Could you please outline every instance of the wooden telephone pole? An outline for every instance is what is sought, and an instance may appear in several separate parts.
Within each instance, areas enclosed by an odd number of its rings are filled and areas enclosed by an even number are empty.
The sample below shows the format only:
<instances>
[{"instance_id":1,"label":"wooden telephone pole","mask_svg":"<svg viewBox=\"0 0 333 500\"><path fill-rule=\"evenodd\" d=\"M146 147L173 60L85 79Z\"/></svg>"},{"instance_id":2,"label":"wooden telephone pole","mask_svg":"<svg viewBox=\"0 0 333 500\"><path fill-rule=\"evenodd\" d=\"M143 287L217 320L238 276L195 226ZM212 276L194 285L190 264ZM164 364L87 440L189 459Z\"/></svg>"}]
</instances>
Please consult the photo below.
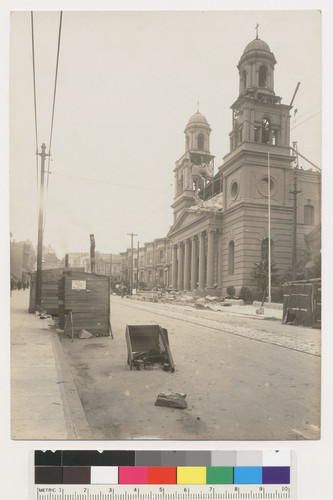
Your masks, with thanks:
<instances>
[{"instance_id":1,"label":"wooden telephone pole","mask_svg":"<svg viewBox=\"0 0 333 500\"><path fill-rule=\"evenodd\" d=\"M39 205L38 234L37 253L37 261L36 284L36 296L35 309L39 311L41 310L41 297L42 275L42 261L43 239L43 233L44 211L44 185L45 163L45 158L51 155L45 153L46 146L44 142L41 147L41 153L35 153L41 157L41 178L40 182Z\"/></svg>"},{"instance_id":2,"label":"wooden telephone pole","mask_svg":"<svg viewBox=\"0 0 333 500\"><path fill-rule=\"evenodd\" d=\"M296 157L293 175L293 189L289 191L293 196L293 233L292 256L292 279L294 282L297 278L297 195L302 191L297 189L297 176L299 167L298 162L298 157L297 142L293 142L293 149L296 153Z\"/></svg>"},{"instance_id":3,"label":"wooden telephone pole","mask_svg":"<svg viewBox=\"0 0 333 500\"><path fill-rule=\"evenodd\" d=\"M132 232L133 233L127 233L128 236L131 236L131 254L130 271L130 295L132 295L133 281L133 237L138 235L136 234Z\"/></svg>"},{"instance_id":4,"label":"wooden telephone pole","mask_svg":"<svg viewBox=\"0 0 333 500\"><path fill-rule=\"evenodd\" d=\"M90 234L90 250L91 268L91 273L95 273L95 241L94 234Z\"/></svg>"}]
</instances>

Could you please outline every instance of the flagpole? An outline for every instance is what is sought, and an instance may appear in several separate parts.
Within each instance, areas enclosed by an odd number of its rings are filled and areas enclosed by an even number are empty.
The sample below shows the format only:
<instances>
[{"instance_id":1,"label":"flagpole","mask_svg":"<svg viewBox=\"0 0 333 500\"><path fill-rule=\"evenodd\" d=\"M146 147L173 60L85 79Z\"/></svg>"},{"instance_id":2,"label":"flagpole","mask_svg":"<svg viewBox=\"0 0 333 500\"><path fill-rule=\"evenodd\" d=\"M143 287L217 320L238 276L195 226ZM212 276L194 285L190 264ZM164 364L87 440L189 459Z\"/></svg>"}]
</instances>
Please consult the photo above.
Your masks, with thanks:
<instances>
[{"instance_id":1,"label":"flagpole","mask_svg":"<svg viewBox=\"0 0 333 500\"><path fill-rule=\"evenodd\" d=\"M268 295L267 300L269 304L271 301L271 188L270 167L270 154L268 151Z\"/></svg>"}]
</instances>

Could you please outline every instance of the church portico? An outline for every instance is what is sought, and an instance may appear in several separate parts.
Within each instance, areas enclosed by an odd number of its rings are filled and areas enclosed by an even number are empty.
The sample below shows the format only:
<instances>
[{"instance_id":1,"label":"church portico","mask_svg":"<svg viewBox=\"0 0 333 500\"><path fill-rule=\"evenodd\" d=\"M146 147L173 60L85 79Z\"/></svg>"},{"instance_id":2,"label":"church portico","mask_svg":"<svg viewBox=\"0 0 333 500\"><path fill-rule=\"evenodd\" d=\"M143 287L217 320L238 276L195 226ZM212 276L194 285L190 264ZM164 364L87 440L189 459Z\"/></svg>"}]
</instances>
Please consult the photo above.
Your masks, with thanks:
<instances>
[{"instance_id":1,"label":"church portico","mask_svg":"<svg viewBox=\"0 0 333 500\"><path fill-rule=\"evenodd\" d=\"M206 230L202 230L195 234L173 244L172 259L172 288L179 291L216 293L216 288L221 288L222 284L221 278L222 272L222 240L220 232L217 228L208 227Z\"/></svg>"},{"instance_id":2,"label":"church portico","mask_svg":"<svg viewBox=\"0 0 333 500\"><path fill-rule=\"evenodd\" d=\"M193 291L197 289L198 273L198 237L196 236L192 236L191 239L191 282L190 280L191 286L191 290L194 290Z\"/></svg>"}]
</instances>

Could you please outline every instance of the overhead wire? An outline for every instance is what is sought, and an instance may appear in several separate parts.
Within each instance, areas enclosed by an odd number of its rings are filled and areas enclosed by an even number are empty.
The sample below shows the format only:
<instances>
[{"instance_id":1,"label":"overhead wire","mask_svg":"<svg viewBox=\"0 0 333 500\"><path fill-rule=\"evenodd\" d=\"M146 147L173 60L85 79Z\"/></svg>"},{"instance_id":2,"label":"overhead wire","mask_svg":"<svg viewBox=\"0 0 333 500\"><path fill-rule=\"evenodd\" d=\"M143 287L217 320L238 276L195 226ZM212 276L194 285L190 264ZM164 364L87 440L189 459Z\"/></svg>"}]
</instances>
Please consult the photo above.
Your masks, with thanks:
<instances>
[{"instance_id":1,"label":"overhead wire","mask_svg":"<svg viewBox=\"0 0 333 500\"><path fill-rule=\"evenodd\" d=\"M44 225L43 230L45 230L46 217L47 213L48 190L49 182L50 168L51 148L53 133L54 118L55 106L57 86L58 74L59 61L60 47L61 36L62 24L62 16L63 12L61 10L60 14L59 25L58 37L57 52L56 62L55 79L54 86L53 103L52 108L51 123L49 143L48 159L47 174L46 191L45 198Z\"/></svg>"},{"instance_id":2,"label":"overhead wire","mask_svg":"<svg viewBox=\"0 0 333 500\"><path fill-rule=\"evenodd\" d=\"M91 183L100 183L114 186L119 187L123 187L135 189L139 189L147 191L153 191L153 192L169 194L169 192L164 190L157 190L154 188L148 188L143 186L139 186L123 184L113 182L102 179L87 178L85 177L62 173L58 172L54 172L50 171L49 173L52 175L61 176L74 179L80 180Z\"/></svg>"},{"instance_id":3,"label":"overhead wire","mask_svg":"<svg viewBox=\"0 0 333 500\"><path fill-rule=\"evenodd\" d=\"M296 128L302 124L308 121L316 116L321 113L321 110L316 113L312 115L311 116L290 128L290 130L292 130Z\"/></svg>"},{"instance_id":4,"label":"overhead wire","mask_svg":"<svg viewBox=\"0 0 333 500\"><path fill-rule=\"evenodd\" d=\"M33 83L34 105L35 131L36 151L36 179L37 187L36 185L37 194L36 198L39 199L38 195L39 187L39 180L38 157L38 132L37 109L37 103L36 80L35 60L34 39L34 28L33 11L31 11L31 25L32 47L32 54L33 76ZM38 201L37 202L37 221L38 219L38 214L39 210Z\"/></svg>"}]
</instances>

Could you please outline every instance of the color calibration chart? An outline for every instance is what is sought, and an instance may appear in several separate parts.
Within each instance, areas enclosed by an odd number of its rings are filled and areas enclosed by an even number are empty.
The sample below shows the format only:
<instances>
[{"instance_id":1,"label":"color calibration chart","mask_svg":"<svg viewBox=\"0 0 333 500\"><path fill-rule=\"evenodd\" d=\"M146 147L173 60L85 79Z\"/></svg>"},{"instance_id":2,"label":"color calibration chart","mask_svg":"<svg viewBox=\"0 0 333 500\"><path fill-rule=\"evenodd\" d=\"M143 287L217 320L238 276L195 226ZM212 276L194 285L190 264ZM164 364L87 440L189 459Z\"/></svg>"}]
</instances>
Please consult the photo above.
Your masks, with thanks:
<instances>
[{"instance_id":1,"label":"color calibration chart","mask_svg":"<svg viewBox=\"0 0 333 500\"><path fill-rule=\"evenodd\" d=\"M35 500L179 500L278 499L295 500L291 479L291 454L290 450L244 451L129 451L59 450L57 451L35 451Z\"/></svg>"}]
</instances>

